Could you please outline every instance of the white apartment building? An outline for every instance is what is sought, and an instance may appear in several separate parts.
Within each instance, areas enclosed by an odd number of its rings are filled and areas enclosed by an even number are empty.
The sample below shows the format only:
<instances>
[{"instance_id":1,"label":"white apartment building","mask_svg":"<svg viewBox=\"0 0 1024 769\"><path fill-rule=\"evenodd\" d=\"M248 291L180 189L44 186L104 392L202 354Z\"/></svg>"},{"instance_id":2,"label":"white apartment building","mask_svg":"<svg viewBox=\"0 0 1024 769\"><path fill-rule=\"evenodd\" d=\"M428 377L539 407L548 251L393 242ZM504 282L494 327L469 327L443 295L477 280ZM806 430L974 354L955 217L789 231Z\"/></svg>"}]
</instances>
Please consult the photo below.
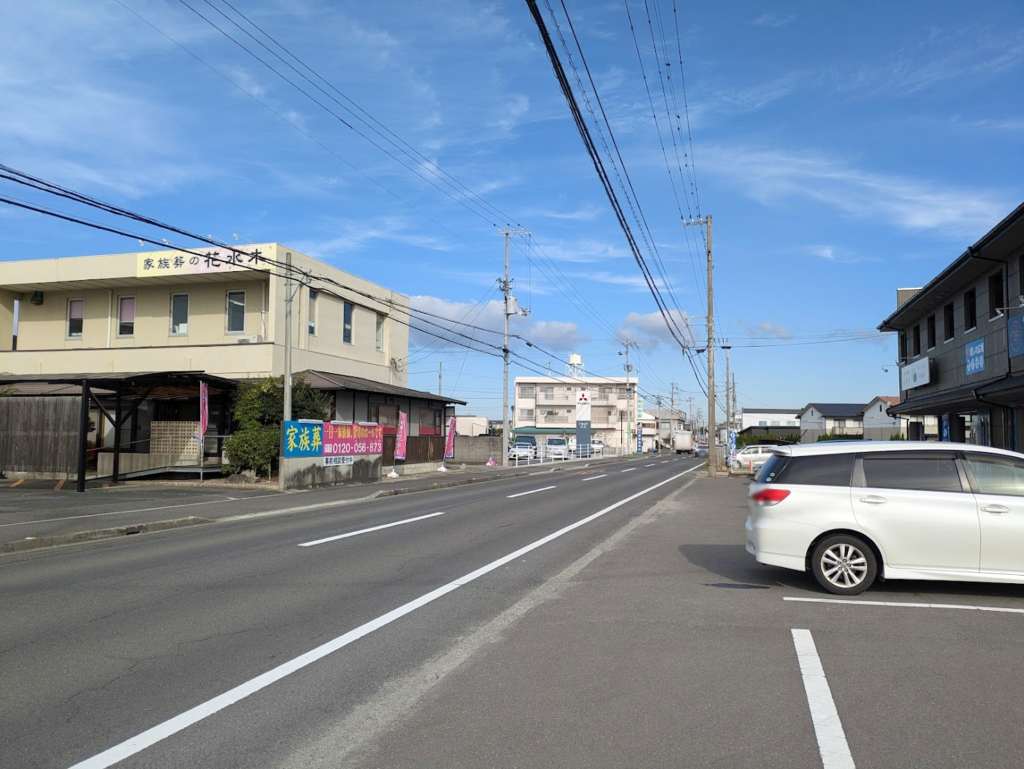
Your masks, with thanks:
<instances>
[{"instance_id":1,"label":"white apartment building","mask_svg":"<svg viewBox=\"0 0 1024 769\"><path fill-rule=\"evenodd\" d=\"M344 374L404 387L407 375L396 363L408 355L408 327L392 319L396 308L408 308L408 298L277 243L245 245L246 257L225 249L201 249L207 256L172 250L167 251L0 262L0 370L16 375L85 372L199 371L234 379L283 374L284 364L285 298L289 286L276 264L290 259L295 268L336 281L340 286L315 281L294 291L291 335L292 371L314 370Z\"/></svg>"},{"instance_id":2,"label":"white apartment building","mask_svg":"<svg viewBox=\"0 0 1024 769\"><path fill-rule=\"evenodd\" d=\"M588 392L591 405L592 438L603 441L606 447L621 447L626 444L627 436L631 436L635 448L635 438L637 403L637 379L623 377L515 377L512 432L571 436L575 433L577 397L581 389ZM633 418L628 418L631 405Z\"/></svg>"},{"instance_id":3,"label":"white apartment building","mask_svg":"<svg viewBox=\"0 0 1024 769\"><path fill-rule=\"evenodd\" d=\"M740 416L740 431L753 427L778 427L782 426L793 427L799 427L799 417L800 409L756 408L742 408Z\"/></svg>"}]
</instances>

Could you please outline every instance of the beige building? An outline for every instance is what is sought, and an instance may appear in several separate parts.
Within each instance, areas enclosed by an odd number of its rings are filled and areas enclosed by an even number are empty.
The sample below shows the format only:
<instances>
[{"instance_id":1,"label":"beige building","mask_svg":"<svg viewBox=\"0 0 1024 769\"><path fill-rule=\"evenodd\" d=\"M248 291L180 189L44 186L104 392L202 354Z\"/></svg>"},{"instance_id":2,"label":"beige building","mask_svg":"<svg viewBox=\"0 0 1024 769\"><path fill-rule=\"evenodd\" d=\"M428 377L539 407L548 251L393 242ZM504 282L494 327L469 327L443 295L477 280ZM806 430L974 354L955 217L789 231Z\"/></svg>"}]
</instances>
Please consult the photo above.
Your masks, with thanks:
<instances>
[{"instance_id":1,"label":"beige building","mask_svg":"<svg viewBox=\"0 0 1024 769\"><path fill-rule=\"evenodd\" d=\"M406 376L396 363L408 355L408 326L395 320L395 307L408 308L408 298L276 243L245 245L243 257L226 249L201 249L207 256L175 251L86 256L0 263L0 371L21 375L79 372L199 371L236 379L284 373L285 297L289 287L275 263L290 259L295 268L336 281L341 287L315 280L295 291L292 327L292 371L315 370L345 374L404 387ZM398 310L399 321L406 321L406 312Z\"/></svg>"},{"instance_id":2,"label":"beige building","mask_svg":"<svg viewBox=\"0 0 1024 769\"><path fill-rule=\"evenodd\" d=\"M635 378L615 377L539 377L515 377L512 432L571 436L575 434L577 397L581 389L588 392L591 405L592 438L604 441L605 446L610 448L625 446L628 435L634 435L636 419L628 419L629 402L635 415L637 407L637 382ZM627 381L629 396L627 401Z\"/></svg>"}]
</instances>

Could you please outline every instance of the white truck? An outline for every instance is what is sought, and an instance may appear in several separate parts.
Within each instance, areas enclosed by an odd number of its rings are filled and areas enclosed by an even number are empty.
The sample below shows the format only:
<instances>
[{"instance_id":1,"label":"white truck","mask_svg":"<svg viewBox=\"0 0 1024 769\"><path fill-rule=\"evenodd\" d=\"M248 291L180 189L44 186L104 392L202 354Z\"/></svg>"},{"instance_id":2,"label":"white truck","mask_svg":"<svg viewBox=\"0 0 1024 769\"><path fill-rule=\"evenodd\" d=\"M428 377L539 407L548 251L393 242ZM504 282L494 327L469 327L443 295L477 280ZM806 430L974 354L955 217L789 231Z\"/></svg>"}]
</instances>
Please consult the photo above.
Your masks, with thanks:
<instances>
[{"instance_id":1,"label":"white truck","mask_svg":"<svg viewBox=\"0 0 1024 769\"><path fill-rule=\"evenodd\" d=\"M691 431L678 431L673 435L672 442L673 451L678 454L687 453L693 455L693 439Z\"/></svg>"}]
</instances>

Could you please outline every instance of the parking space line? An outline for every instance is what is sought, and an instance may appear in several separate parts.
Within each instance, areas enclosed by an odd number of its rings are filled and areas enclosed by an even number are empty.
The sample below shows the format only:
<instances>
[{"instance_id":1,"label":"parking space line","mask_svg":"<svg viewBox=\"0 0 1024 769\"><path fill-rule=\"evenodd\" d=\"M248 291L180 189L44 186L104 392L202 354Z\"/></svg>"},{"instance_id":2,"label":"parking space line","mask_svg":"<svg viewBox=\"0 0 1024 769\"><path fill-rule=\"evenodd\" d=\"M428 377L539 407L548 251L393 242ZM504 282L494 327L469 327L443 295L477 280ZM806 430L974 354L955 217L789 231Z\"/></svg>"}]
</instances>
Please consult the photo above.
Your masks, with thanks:
<instances>
[{"instance_id":1,"label":"parking space line","mask_svg":"<svg viewBox=\"0 0 1024 769\"><path fill-rule=\"evenodd\" d=\"M324 538L317 540L299 544L300 547L309 547L325 543L339 540L363 534L393 527L434 517L444 515L444 512L436 512L412 518L376 526L348 533Z\"/></svg>"},{"instance_id":2,"label":"parking space line","mask_svg":"<svg viewBox=\"0 0 1024 769\"><path fill-rule=\"evenodd\" d=\"M585 478L581 480L584 482L601 478L607 477L606 473L601 475L592 476Z\"/></svg>"},{"instance_id":3,"label":"parking space line","mask_svg":"<svg viewBox=\"0 0 1024 769\"><path fill-rule=\"evenodd\" d=\"M824 769L854 769L854 764L841 722L810 631L805 629L792 629L791 631L822 762Z\"/></svg>"},{"instance_id":4,"label":"parking space line","mask_svg":"<svg viewBox=\"0 0 1024 769\"><path fill-rule=\"evenodd\" d=\"M545 487L519 493L507 496L507 498L514 498L536 493L556 488L553 484L552 486Z\"/></svg>"},{"instance_id":5,"label":"parking space line","mask_svg":"<svg viewBox=\"0 0 1024 769\"><path fill-rule=\"evenodd\" d=\"M1015 608L993 607L977 605L941 604L910 602L879 601L844 599L811 598L798 597L784 597L783 600L797 602L841 604L854 605L914 608L969 610L987 612L1024 614L1024 608Z\"/></svg>"}]
</instances>

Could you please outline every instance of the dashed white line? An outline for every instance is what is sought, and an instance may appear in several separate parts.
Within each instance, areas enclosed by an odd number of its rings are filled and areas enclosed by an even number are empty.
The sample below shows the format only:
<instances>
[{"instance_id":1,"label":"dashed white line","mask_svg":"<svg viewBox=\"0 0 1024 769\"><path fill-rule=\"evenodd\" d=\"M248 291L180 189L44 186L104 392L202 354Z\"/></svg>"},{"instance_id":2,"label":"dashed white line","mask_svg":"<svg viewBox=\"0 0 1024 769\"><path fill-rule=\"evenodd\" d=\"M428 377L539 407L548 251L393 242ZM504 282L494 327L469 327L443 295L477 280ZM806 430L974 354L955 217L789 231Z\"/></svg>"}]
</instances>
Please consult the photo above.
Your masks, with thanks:
<instances>
[{"instance_id":1,"label":"dashed white line","mask_svg":"<svg viewBox=\"0 0 1024 769\"><path fill-rule=\"evenodd\" d=\"M838 604L911 608L969 610L987 612L1024 614L1024 609L1018 608L993 607L977 605L943 604L879 601L844 599L811 598L795 597L783 597L787 601Z\"/></svg>"},{"instance_id":2,"label":"dashed white line","mask_svg":"<svg viewBox=\"0 0 1024 769\"><path fill-rule=\"evenodd\" d=\"M661 462L661 464L665 464L669 462L669 460L665 460ZM678 461L676 460L671 460L674 461Z\"/></svg>"},{"instance_id":3,"label":"dashed white line","mask_svg":"<svg viewBox=\"0 0 1024 769\"><path fill-rule=\"evenodd\" d=\"M823 769L854 769L855 767L827 680L810 631L805 629L792 629L792 635L823 766Z\"/></svg>"},{"instance_id":4,"label":"dashed white line","mask_svg":"<svg viewBox=\"0 0 1024 769\"><path fill-rule=\"evenodd\" d=\"M556 488L556 485L545 487L531 490L507 496L507 498L514 498L536 493Z\"/></svg>"},{"instance_id":5,"label":"dashed white line","mask_svg":"<svg viewBox=\"0 0 1024 769\"><path fill-rule=\"evenodd\" d=\"M444 515L444 512L438 512L411 518L372 527L356 531L299 544L300 547L308 547L352 537L359 535L393 527L434 517Z\"/></svg>"},{"instance_id":6,"label":"dashed white line","mask_svg":"<svg viewBox=\"0 0 1024 769\"><path fill-rule=\"evenodd\" d=\"M607 477L606 473L601 475L592 476L585 478L582 479L583 483L584 482L601 478L603 478Z\"/></svg>"},{"instance_id":7,"label":"dashed white line","mask_svg":"<svg viewBox=\"0 0 1024 769\"><path fill-rule=\"evenodd\" d=\"M658 463L652 463L644 466L645 467L652 467L656 465Z\"/></svg>"},{"instance_id":8,"label":"dashed white line","mask_svg":"<svg viewBox=\"0 0 1024 769\"><path fill-rule=\"evenodd\" d=\"M634 468L627 468L620 471L622 473L634 471L634 470L638 468L632 467Z\"/></svg>"},{"instance_id":9,"label":"dashed white line","mask_svg":"<svg viewBox=\"0 0 1024 769\"><path fill-rule=\"evenodd\" d=\"M104 769L128 758L292 674L451 592L604 515L654 490L683 477L688 470L655 484L500 558L464 576L423 595L381 616L233 688L98 754L75 765L70 769Z\"/></svg>"}]
</instances>

